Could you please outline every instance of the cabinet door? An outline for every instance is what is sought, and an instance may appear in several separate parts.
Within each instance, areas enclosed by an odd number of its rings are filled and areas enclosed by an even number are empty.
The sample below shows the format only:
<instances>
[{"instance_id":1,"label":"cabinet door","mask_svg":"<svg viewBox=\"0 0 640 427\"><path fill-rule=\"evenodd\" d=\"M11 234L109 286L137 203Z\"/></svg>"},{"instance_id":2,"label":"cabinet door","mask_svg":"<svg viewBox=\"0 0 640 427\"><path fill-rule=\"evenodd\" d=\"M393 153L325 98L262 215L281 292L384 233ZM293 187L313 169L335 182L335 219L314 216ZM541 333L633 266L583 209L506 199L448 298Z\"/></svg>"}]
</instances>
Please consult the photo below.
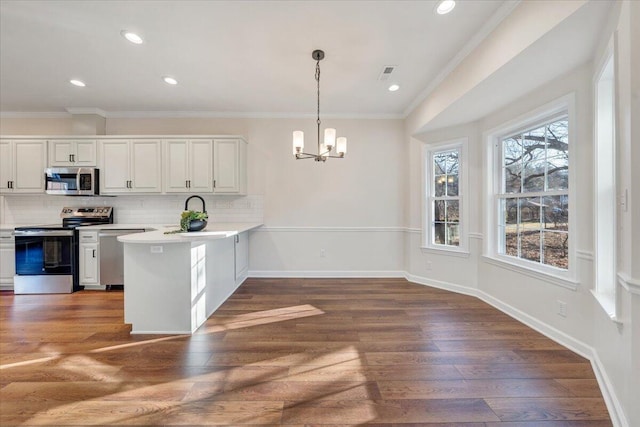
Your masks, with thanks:
<instances>
[{"instance_id":1,"label":"cabinet door","mask_svg":"<svg viewBox=\"0 0 640 427\"><path fill-rule=\"evenodd\" d=\"M217 139L214 143L214 193L240 193L239 170L239 140L235 139Z\"/></svg>"},{"instance_id":2,"label":"cabinet door","mask_svg":"<svg viewBox=\"0 0 640 427\"><path fill-rule=\"evenodd\" d=\"M80 244L80 285L89 284L97 284L99 275L98 274L98 244L94 243L90 244Z\"/></svg>"},{"instance_id":3,"label":"cabinet door","mask_svg":"<svg viewBox=\"0 0 640 427\"><path fill-rule=\"evenodd\" d=\"M0 143L0 193L8 193L12 191L11 186L11 181L13 181L13 170L14 166L13 149L13 145L11 141L7 140L2 140Z\"/></svg>"},{"instance_id":4,"label":"cabinet door","mask_svg":"<svg viewBox=\"0 0 640 427\"><path fill-rule=\"evenodd\" d=\"M131 174L132 187L131 191L152 193L153 192L161 192L161 185L162 181L161 170L161 140L135 140L130 142L132 146L131 153Z\"/></svg>"},{"instance_id":5,"label":"cabinet door","mask_svg":"<svg viewBox=\"0 0 640 427\"><path fill-rule=\"evenodd\" d=\"M14 173L15 177L13 185L13 191L23 193L44 193L44 170L46 167L46 141L42 140L32 140L30 141L17 141L14 143L15 165Z\"/></svg>"},{"instance_id":6,"label":"cabinet door","mask_svg":"<svg viewBox=\"0 0 640 427\"><path fill-rule=\"evenodd\" d=\"M129 164L129 142L124 140L110 140L101 142L101 171L100 184L102 193L116 193L129 191Z\"/></svg>"},{"instance_id":7,"label":"cabinet door","mask_svg":"<svg viewBox=\"0 0 640 427\"><path fill-rule=\"evenodd\" d=\"M166 192L187 192L189 176L188 172L189 168L189 156L188 141L184 140L167 140L165 143L165 159L164 182L164 188Z\"/></svg>"},{"instance_id":8,"label":"cabinet door","mask_svg":"<svg viewBox=\"0 0 640 427\"><path fill-rule=\"evenodd\" d=\"M74 153L74 141L60 141L54 140L49 142L49 166L54 167L62 167L73 166L72 156Z\"/></svg>"},{"instance_id":9,"label":"cabinet door","mask_svg":"<svg viewBox=\"0 0 640 427\"><path fill-rule=\"evenodd\" d=\"M75 150L73 160L74 160L73 165L79 167L92 167L96 166L97 162L96 153L96 141L92 140L79 140L75 142Z\"/></svg>"},{"instance_id":10,"label":"cabinet door","mask_svg":"<svg viewBox=\"0 0 640 427\"><path fill-rule=\"evenodd\" d=\"M189 191L196 192L209 192L213 191L213 140L192 140L190 143L190 174Z\"/></svg>"},{"instance_id":11,"label":"cabinet door","mask_svg":"<svg viewBox=\"0 0 640 427\"><path fill-rule=\"evenodd\" d=\"M236 284L240 284L248 275L249 259L248 232L244 232L236 236L235 249L235 270Z\"/></svg>"},{"instance_id":12,"label":"cabinet door","mask_svg":"<svg viewBox=\"0 0 640 427\"><path fill-rule=\"evenodd\" d=\"M12 285L13 283L15 271L15 249L12 231L8 230L2 230L0 233L0 285Z\"/></svg>"}]
</instances>

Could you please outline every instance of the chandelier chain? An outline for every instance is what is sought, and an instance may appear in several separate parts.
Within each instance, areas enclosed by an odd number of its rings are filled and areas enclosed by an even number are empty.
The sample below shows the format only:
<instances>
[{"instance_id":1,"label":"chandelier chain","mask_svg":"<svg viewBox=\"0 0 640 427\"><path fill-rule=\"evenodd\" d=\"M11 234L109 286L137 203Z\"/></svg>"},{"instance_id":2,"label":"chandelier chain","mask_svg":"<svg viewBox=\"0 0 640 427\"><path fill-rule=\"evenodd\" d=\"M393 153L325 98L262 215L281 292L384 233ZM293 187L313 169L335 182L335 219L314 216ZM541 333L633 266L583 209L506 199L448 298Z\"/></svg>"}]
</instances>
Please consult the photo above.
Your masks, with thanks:
<instances>
[{"instance_id":1,"label":"chandelier chain","mask_svg":"<svg viewBox=\"0 0 640 427\"><path fill-rule=\"evenodd\" d=\"M320 153L320 127L321 123L319 113L320 115L320 59L318 59L316 65L315 77L317 84L317 132L318 150Z\"/></svg>"}]
</instances>

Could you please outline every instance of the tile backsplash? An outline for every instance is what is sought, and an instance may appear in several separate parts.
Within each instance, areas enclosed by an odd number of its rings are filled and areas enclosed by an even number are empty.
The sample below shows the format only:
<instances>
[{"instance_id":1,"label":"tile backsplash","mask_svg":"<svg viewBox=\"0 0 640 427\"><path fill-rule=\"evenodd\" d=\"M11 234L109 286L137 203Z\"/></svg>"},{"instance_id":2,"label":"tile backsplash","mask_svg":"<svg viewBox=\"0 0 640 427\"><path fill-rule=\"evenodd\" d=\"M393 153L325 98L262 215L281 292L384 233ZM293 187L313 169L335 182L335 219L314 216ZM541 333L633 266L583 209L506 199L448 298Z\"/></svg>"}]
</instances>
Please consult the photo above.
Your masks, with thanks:
<instances>
[{"instance_id":1,"label":"tile backsplash","mask_svg":"<svg viewBox=\"0 0 640 427\"><path fill-rule=\"evenodd\" d=\"M180 213L184 210L185 200L191 195L143 195L137 196L131 195L112 197L73 197L42 195L13 195L11 196L0 196L0 223L32 225L37 224L55 224L61 222L59 215L62 207L101 206L112 206L114 210L114 222L125 224L179 224ZM206 205L206 209L209 215L209 222L263 222L263 195L237 196L203 195ZM201 204L198 199L192 199L189 204L190 210L202 210Z\"/></svg>"}]
</instances>

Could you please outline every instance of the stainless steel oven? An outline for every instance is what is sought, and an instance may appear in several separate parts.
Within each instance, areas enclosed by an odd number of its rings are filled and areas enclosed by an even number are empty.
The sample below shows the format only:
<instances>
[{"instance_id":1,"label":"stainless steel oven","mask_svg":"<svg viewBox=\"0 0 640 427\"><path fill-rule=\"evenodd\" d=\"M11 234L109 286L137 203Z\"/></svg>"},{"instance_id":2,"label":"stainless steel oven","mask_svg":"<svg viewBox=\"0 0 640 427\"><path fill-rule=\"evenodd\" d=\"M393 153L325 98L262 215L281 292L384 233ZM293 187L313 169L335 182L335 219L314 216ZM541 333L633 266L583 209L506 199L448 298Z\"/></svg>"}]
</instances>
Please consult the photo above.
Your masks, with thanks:
<instances>
[{"instance_id":1,"label":"stainless steel oven","mask_svg":"<svg viewBox=\"0 0 640 427\"><path fill-rule=\"evenodd\" d=\"M74 229L52 226L29 227L18 227L15 232L15 252L16 274L14 278L14 290L15 294L34 293L70 293L77 289L73 279L77 276L78 263L77 258L78 250L77 233Z\"/></svg>"},{"instance_id":2,"label":"stainless steel oven","mask_svg":"<svg viewBox=\"0 0 640 427\"><path fill-rule=\"evenodd\" d=\"M79 284L79 247L78 228L82 226L113 223L113 209L109 207L84 207L74 208L64 207L61 212L62 224L54 225L16 227L15 232L15 261L14 294L55 293L70 293L82 289Z\"/></svg>"}]
</instances>

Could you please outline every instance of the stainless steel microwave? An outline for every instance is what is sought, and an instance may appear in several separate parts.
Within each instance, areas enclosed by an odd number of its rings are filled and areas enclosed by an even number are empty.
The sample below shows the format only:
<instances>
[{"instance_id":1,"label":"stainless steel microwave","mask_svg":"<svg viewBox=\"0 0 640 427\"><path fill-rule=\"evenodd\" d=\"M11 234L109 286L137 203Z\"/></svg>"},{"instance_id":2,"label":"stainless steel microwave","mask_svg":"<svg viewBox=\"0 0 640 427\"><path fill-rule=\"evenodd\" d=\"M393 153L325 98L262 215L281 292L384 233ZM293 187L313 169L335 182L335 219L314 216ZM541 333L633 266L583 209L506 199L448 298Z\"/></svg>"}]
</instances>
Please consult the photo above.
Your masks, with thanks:
<instances>
[{"instance_id":1,"label":"stainless steel microwave","mask_svg":"<svg viewBox=\"0 0 640 427\"><path fill-rule=\"evenodd\" d=\"M85 196L93 196L99 194L99 169L95 168L81 167L79 168L50 168L45 170L45 189L47 194L62 195Z\"/></svg>"}]
</instances>

